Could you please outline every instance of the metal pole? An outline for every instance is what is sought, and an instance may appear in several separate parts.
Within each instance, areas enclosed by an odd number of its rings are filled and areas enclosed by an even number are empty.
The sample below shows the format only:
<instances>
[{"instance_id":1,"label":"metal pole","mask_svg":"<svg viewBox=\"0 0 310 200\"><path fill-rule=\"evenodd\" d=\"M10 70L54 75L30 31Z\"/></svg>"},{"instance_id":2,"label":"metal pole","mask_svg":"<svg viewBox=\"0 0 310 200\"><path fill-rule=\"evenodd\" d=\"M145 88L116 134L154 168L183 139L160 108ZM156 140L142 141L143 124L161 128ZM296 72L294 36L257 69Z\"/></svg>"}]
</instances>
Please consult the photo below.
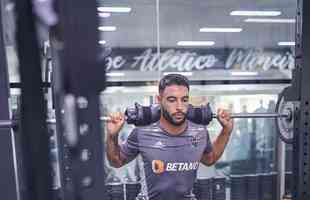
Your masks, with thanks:
<instances>
[{"instance_id":1,"label":"metal pole","mask_svg":"<svg viewBox=\"0 0 310 200\"><path fill-rule=\"evenodd\" d=\"M231 118L289 118L290 116L290 114L286 114L268 113L232 113L231 116ZM17 125L17 121L9 120L0 120L0 128L5 127L11 127ZM47 124L54 124L56 123L56 119L48 119L46 120ZM102 121L107 121L111 119L107 116L104 116L100 117L101 122ZM218 116L217 114L213 114L212 117L213 118L217 118Z\"/></svg>"},{"instance_id":2,"label":"metal pole","mask_svg":"<svg viewBox=\"0 0 310 200\"><path fill-rule=\"evenodd\" d=\"M10 120L0 120L0 128L9 128L13 126L13 122Z\"/></svg>"},{"instance_id":3,"label":"metal pole","mask_svg":"<svg viewBox=\"0 0 310 200\"><path fill-rule=\"evenodd\" d=\"M231 118L289 118L290 116L289 114L285 114L271 113L233 113L229 116L231 116ZM217 114L213 114L212 118L217 118L218 116Z\"/></svg>"},{"instance_id":4,"label":"metal pole","mask_svg":"<svg viewBox=\"0 0 310 200\"><path fill-rule=\"evenodd\" d=\"M285 179L286 165L285 160L286 156L285 145L286 145L283 141L278 139L276 145L278 145L277 154L277 168L278 174L277 181L278 183L277 188L277 192L278 196L277 198L278 200L282 200L282 199L285 194Z\"/></svg>"}]
</instances>

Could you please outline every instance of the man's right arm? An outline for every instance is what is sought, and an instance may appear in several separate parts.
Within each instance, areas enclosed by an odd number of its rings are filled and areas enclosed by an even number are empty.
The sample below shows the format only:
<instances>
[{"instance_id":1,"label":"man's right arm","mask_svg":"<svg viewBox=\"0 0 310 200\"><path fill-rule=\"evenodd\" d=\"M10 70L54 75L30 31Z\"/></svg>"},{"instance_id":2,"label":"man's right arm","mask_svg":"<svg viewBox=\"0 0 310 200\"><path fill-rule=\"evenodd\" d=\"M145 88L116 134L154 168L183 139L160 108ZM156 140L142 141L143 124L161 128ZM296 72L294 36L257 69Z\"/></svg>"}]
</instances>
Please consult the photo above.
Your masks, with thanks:
<instances>
[{"instance_id":1,"label":"man's right arm","mask_svg":"<svg viewBox=\"0 0 310 200\"><path fill-rule=\"evenodd\" d=\"M116 135L112 135L108 134L106 145L107 157L109 161L110 165L116 168L120 168L121 167L127 163L126 160L125 156L121 153L119 144L118 143L118 134Z\"/></svg>"}]
</instances>

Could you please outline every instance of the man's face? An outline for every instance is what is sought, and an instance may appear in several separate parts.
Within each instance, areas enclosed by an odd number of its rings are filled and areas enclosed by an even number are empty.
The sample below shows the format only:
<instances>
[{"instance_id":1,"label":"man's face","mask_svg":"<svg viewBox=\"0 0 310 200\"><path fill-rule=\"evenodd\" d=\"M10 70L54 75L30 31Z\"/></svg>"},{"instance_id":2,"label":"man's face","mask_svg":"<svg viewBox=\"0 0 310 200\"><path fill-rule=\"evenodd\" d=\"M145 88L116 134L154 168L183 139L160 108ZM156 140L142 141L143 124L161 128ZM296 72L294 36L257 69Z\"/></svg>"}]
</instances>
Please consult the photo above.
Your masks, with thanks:
<instances>
[{"instance_id":1,"label":"man's face","mask_svg":"<svg viewBox=\"0 0 310 200\"><path fill-rule=\"evenodd\" d=\"M188 109L189 93L188 88L184 86L174 85L170 85L172 86L167 86L163 92L159 94L159 95L158 99L162 109L162 113L164 118L173 125L175 126L179 126L183 124L185 122L186 118L186 114Z\"/></svg>"}]
</instances>

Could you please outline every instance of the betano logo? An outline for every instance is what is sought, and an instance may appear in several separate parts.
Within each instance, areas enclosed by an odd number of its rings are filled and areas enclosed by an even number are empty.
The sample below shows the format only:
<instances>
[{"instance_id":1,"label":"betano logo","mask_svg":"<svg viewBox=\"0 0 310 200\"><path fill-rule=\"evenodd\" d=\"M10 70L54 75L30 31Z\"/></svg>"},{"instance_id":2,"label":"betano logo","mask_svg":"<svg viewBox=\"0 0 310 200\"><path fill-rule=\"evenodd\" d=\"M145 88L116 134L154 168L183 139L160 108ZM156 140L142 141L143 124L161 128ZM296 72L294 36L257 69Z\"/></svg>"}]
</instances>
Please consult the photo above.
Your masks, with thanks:
<instances>
[{"instance_id":1,"label":"betano logo","mask_svg":"<svg viewBox=\"0 0 310 200\"><path fill-rule=\"evenodd\" d=\"M165 164L163 161L159 160L153 160L152 163L152 169L155 174L160 174L164 172L165 171L188 171L195 170L198 168L199 164L199 162L177 162L173 163L169 162Z\"/></svg>"}]
</instances>

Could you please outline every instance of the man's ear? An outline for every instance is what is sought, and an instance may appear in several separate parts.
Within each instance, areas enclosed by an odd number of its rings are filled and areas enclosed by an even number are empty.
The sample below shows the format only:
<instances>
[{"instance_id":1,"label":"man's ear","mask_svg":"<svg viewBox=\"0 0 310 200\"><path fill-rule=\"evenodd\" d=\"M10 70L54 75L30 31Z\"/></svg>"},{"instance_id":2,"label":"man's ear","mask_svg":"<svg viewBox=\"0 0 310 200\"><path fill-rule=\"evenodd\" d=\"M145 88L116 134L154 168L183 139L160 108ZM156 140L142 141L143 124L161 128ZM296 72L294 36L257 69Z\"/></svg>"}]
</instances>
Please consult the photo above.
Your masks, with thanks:
<instances>
[{"instance_id":1,"label":"man's ear","mask_svg":"<svg viewBox=\"0 0 310 200\"><path fill-rule=\"evenodd\" d=\"M156 95L156 103L159 104L161 102L162 98L160 95Z\"/></svg>"}]
</instances>

